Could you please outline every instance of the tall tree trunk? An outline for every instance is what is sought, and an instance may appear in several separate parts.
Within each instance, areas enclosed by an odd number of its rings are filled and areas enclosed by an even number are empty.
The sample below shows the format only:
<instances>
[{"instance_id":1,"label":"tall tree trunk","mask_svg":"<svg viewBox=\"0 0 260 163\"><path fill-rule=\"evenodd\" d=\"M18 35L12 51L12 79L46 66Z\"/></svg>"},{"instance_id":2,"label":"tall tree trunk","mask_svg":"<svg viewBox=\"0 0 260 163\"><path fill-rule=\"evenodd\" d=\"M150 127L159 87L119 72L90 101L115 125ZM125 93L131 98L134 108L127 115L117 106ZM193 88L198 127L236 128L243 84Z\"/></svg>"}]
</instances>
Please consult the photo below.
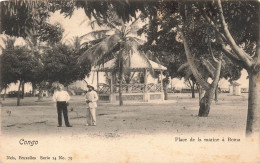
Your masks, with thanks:
<instances>
[{"instance_id":1,"label":"tall tree trunk","mask_svg":"<svg viewBox=\"0 0 260 163\"><path fill-rule=\"evenodd\" d=\"M164 100L168 100L167 86L165 83L163 86L164 96Z\"/></svg>"},{"instance_id":2,"label":"tall tree trunk","mask_svg":"<svg viewBox=\"0 0 260 163\"><path fill-rule=\"evenodd\" d=\"M24 91L25 83L23 81L22 88L22 94L21 98L24 99L24 93L25 89Z\"/></svg>"},{"instance_id":3,"label":"tall tree trunk","mask_svg":"<svg viewBox=\"0 0 260 163\"><path fill-rule=\"evenodd\" d=\"M211 104L212 103L212 99L214 95L215 90L213 89L215 88L211 88L208 90L206 90L206 92L203 98L200 100L199 105L200 105L199 112L198 116L201 117L207 117L209 113Z\"/></svg>"},{"instance_id":4,"label":"tall tree trunk","mask_svg":"<svg viewBox=\"0 0 260 163\"><path fill-rule=\"evenodd\" d=\"M6 92L7 88L5 86L4 91L3 100L5 100L6 94Z\"/></svg>"},{"instance_id":5,"label":"tall tree trunk","mask_svg":"<svg viewBox=\"0 0 260 163\"><path fill-rule=\"evenodd\" d=\"M201 117L207 117L209 113L211 104L212 102L213 97L217 88L217 87L219 80L221 68L221 62L222 56L221 56L217 64L215 75L215 76L212 83L210 84L210 88L206 90L206 92L204 96L200 101L200 107L198 116Z\"/></svg>"},{"instance_id":6,"label":"tall tree trunk","mask_svg":"<svg viewBox=\"0 0 260 163\"><path fill-rule=\"evenodd\" d=\"M260 31L258 28L258 34L257 49L256 54L253 58L240 47L237 45L230 32L228 28L228 23L225 22L225 18L223 12L221 1L222 0L217 1L219 13L221 19L221 23L223 27L224 37L225 35L228 44L234 52L235 53L232 53L226 49L222 46L223 51L226 51L227 56L232 59L232 61L236 62L238 61L242 62L242 66L247 70L249 77L249 84L248 105L247 122L246 127L246 135L248 136L252 135L255 131L258 131L259 119L259 108L258 103L259 99L258 98L259 85L260 53ZM260 21L260 17L258 17L258 24ZM260 7L258 7L258 12L260 11ZM236 59L237 56L240 59ZM258 78L258 83L257 81Z\"/></svg>"},{"instance_id":7,"label":"tall tree trunk","mask_svg":"<svg viewBox=\"0 0 260 163\"><path fill-rule=\"evenodd\" d=\"M191 88L192 94L192 98L195 98L195 85L193 81L192 82Z\"/></svg>"},{"instance_id":8,"label":"tall tree trunk","mask_svg":"<svg viewBox=\"0 0 260 163\"><path fill-rule=\"evenodd\" d=\"M123 66L122 55L122 51L120 55L119 58L120 56L119 61L119 105L122 106L123 105L122 90L122 84L123 70Z\"/></svg>"},{"instance_id":9,"label":"tall tree trunk","mask_svg":"<svg viewBox=\"0 0 260 163\"><path fill-rule=\"evenodd\" d=\"M39 88L38 99L38 101L42 101L43 96L43 92L42 88Z\"/></svg>"},{"instance_id":10,"label":"tall tree trunk","mask_svg":"<svg viewBox=\"0 0 260 163\"><path fill-rule=\"evenodd\" d=\"M218 88L218 84L215 90L215 100L217 103L218 99L218 90L219 92Z\"/></svg>"},{"instance_id":11,"label":"tall tree trunk","mask_svg":"<svg viewBox=\"0 0 260 163\"><path fill-rule=\"evenodd\" d=\"M199 91L199 100L203 99L202 98L202 88L199 88L198 93Z\"/></svg>"},{"instance_id":12,"label":"tall tree trunk","mask_svg":"<svg viewBox=\"0 0 260 163\"><path fill-rule=\"evenodd\" d=\"M0 33L2 33L2 20L3 14L2 16L2 11L3 5L2 7L3 3L0 2Z\"/></svg>"},{"instance_id":13,"label":"tall tree trunk","mask_svg":"<svg viewBox=\"0 0 260 163\"><path fill-rule=\"evenodd\" d=\"M193 75L198 83L199 83L201 87L202 87L206 90L210 88L210 84L205 80L198 70L196 65L194 61L194 59L191 53L188 42L185 36L181 30L180 33L180 34L183 40L184 47L187 60Z\"/></svg>"},{"instance_id":14,"label":"tall tree trunk","mask_svg":"<svg viewBox=\"0 0 260 163\"><path fill-rule=\"evenodd\" d=\"M32 83L32 96L35 97L36 93L36 84Z\"/></svg>"},{"instance_id":15,"label":"tall tree trunk","mask_svg":"<svg viewBox=\"0 0 260 163\"><path fill-rule=\"evenodd\" d=\"M249 86L248 103L248 109L247 118L246 131L246 135L249 136L253 133L259 130L259 109L259 98L258 100L259 83L257 83L257 80L259 76L258 74L248 72L249 76Z\"/></svg>"},{"instance_id":16,"label":"tall tree trunk","mask_svg":"<svg viewBox=\"0 0 260 163\"><path fill-rule=\"evenodd\" d=\"M21 95L20 91L21 87L23 83L24 82L20 80L19 87L18 88L17 101L17 106L20 106L20 93Z\"/></svg>"},{"instance_id":17,"label":"tall tree trunk","mask_svg":"<svg viewBox=\"0 0 260 163\"><path fill-rule=\"evenodd\" d=\"M213 82L210 84L210 88L206 90L206 92L204 96L200 101L200 107L198 116L203 117L207 117L209 113L211 104L212 102L213 97L217 88L219 80L221 70L222 58L222 53L219 58L219 61L216 61L217 66L216 67L214 74Z\"/></svg>"},{"instance_id":18,"label":"tall tree trunk","mask_svg":"<svg viewBox=\"0 0 260 163\"><path fill-rule=\"evenodd\" d=\"M199 94L199 104L200 106L200 102L203 97L205 92L202 88L200 85L198 89L200 90L198 90Z\"/></svg>"},{"instance_id":19,"label":"tall tree trunk","mask_svg":"<svg viewBox=\"0 0 260 163\"><path fill-rule=\"evenodd\" d=\"M219 80L221 68L221 62L222 56L220 56L220 58L218 62L217 61L216 73L215 71L215 76L212 83L210 84L210 88L206 90L204 97L200 100L200 107L198 116L203 117L207 117L209 113L211 104L212 102L213 97L217 88L217 87Z\"/></svg>"},{"instance_id":20,"label":"tall tree trunk","mask_svg":"<svg viewBox=\"0 0 260 163\"><path fill-rule=\"evenodd\" d=\"M199 84L197 84L197 88L199 96L199 102L201 100L202 96L202 90Z\"/></svg>"},{"instance_id":21,"label":"tall tree trunk","mask_svg":"<svg viewBox=\"0 0 260 163\"><path fill-rule=\"evenodd\" d=\"M119 105L122 106L123 104L122 91L122 80L123 79L119 80Z\"/></svg>"},{"instance_id":22,"label":"tall tree trunk","mask_svg":"<svg viewBox=\"0 0 260 163\"><path fill-rule=\"evenodd\" d=\"M246 131L246 135L249 136L253 134L254 132L259 131L259 122L260 124L259 117L259 110L260 112L259 105L259 99L260 101L259 92L258 94L260 88L259 83L260 85L260 74L259 70L260 58L260 29L258 29L258 35L257 48L256 55L254 59L256 63L255 69L259 71L256 71L252 72L248 71L249 79L249 83L248 102L248 111L247 116ZM260 23L260 15L258 18L258 23ZM259 13L260 11L260 6L258 9Z\"/></svg>"},{"instance_id":23,"label":"tall tree trunk","mask_svg":"<svg viewBox=\"0 0 260 163\"><path fill-rule=\"evenodd\" d=\"M193 55L192 57L188 42L182 31L180 31L181 36L183 40L184 47L186 56L188 62L194 77L195 77L196 81L206 90L206 92L204 96L200 101L200 105L199 112L198 116L203 117L204 117L208 116L210 109L211 104L214 93L219 81L219 79L221 68L222 58L222 54L220 55L219 60L220 61L215 61L218 63L216 63L217 65L215 70L213 82L210 84L204 79L198 70L194 62Z\"/></svg>"}]
</instances>

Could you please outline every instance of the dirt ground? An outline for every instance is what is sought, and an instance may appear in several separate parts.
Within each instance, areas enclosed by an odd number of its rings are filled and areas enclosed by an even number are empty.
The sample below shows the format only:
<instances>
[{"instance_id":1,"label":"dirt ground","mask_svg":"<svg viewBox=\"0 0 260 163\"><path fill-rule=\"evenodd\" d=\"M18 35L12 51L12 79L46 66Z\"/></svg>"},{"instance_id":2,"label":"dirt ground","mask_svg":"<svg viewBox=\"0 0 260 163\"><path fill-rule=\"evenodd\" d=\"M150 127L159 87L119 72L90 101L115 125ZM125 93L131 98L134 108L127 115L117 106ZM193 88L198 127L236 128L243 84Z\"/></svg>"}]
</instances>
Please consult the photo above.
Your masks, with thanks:
<instances>
[{"instance_id":1,"label":"dirt ground","mask_svg":"<svg viewBox=\"0 0 260 163\"><path fill-rule=\"evenodd\" d=\"M84 96L72 96L68 109L70 123L74 126L71 128L63 127L57 128L57 111L51 97L43 99L43 102L36 102L38 98L32 97L26 97L21 102L21 106L16 107L16 98L8 98L2 102L1 114L2 134L45 134L58 134L62 133L75 135L82 134L105 137L118 137L130 134L182 133L211 133L232 132L245 133L247 110L247 93L240 96L230 96L227 94L220 94L218 102L213 102L210 112L209 117L198 117L198 96L193 100L189 94L169 94L169 100L162 102L155 101L150 103L133 102L125 102L124 106L119 107L118 103L114 104L99 102L97 112L97 126L85 126L86 122L86 110L84 100Z\"/></svg>"},{"instance_id":2,"label":"dirt ground","mask_svg":"<svg viewBox=\"0 0 260 163\"><path fill-rule=\"evenodd\" d=\"M21 101L21 106L16 107L16 99L6 99L2 104L1 112L2 132L0 136L0 162L8 163L19 162L36 162L59 163L75 162L76 163L86 162L127 163L137 163L141 162L154 163L184 163L188 162L195 163L209 163L214 162L218 163L259 162L260 158L259 153L259 142L257 137L251 138L245 138L245 132L247 112L247 93L240 96L229 96L226 94L220 94L218 103L213 102L209 117L202 118L197 116L198 112L198 98L192 99L190 94L169 94L169 100L162 102L155 101L148 103L135 103L125 102L124 106L120 107L116 104L112 104L99 102L97 113L97 126L85 126L86 120L86 110L84 100L84 96L72 96L69 108L69 119L73 127L69 128L65 127L57 127L57 110L51 98L44 98L42 102L36 102L38 98L26 98ZM21 140L32 141L37 141L37 145L32 146L21 144ZM35 160L24 160L23 157L35 157ZM219 139L217 142L206 140ZM15 161L7 157L15 158ZM232 137L232 141L228 140ZM49 157L49 159L41 159Z\"/></svg>"}]
</instances>

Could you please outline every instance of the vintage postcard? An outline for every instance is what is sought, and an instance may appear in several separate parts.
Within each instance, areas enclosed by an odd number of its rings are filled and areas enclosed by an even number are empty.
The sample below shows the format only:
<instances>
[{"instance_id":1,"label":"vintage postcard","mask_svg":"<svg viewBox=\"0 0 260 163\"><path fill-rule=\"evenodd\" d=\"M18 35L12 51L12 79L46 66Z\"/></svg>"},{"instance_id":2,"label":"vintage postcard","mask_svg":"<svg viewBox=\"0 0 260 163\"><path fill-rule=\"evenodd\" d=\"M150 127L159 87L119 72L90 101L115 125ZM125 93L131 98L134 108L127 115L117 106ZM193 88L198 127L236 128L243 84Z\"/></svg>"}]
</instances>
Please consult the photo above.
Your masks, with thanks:
<instances>
[{"instance_id":1,"label":"vintage postcard","mask_svg":"<svg viewBox=\"0 0 260 163\"><path fill-rule=\"evenodd\" d=\"M95 1L91 0L10 0L0 2L1 17L0 22L0 76L1 106L0 163L25 163L29 162L46 163L86 162L137 163L141 162L202 163L237 162L260 163L259 109L260 59L259 1L209 0L205 1L155 0L150 1L130 0Z\"/></svg>"}]
</instances>

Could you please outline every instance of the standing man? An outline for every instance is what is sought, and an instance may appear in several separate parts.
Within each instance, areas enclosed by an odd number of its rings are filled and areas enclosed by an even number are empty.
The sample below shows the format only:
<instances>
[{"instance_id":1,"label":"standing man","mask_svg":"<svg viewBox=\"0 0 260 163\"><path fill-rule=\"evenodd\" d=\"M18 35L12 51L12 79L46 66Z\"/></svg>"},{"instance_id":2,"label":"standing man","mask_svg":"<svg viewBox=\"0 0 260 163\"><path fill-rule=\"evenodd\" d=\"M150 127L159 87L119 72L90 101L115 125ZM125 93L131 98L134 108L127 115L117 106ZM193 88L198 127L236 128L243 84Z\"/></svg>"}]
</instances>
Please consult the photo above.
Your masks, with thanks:
<instances>
[{"instance_id":1,"label":"standing man","mask_svg":"<svg viewBox=\"0 0 260 163\"><path fill-rule=\"evenodd\" d=\"M94 92L94 87L90 85L87 86L88 90L86 94L87 111L87 122L86 126L92 126L90 125L96 126L96 110L97 106L98 96L96 92L95 90Z\"/></svg>"},{"instance_id":2,"label":"standing man","mask_svg":"<svg viewBox=\"0 0 260 163\"><path fill-rule=\"evenodd\" d=\"M60 86L58 86L56 91L53 96L53 100L57 103L58 122L58 126L56 127L61 127L62 125L62 112L63 114L66 127L72 127L69 123L68 117L68 113L67 108L68 102L70 99L70 97L67 91L62 90L62 87Z\"/></svg>"}]
</instances>

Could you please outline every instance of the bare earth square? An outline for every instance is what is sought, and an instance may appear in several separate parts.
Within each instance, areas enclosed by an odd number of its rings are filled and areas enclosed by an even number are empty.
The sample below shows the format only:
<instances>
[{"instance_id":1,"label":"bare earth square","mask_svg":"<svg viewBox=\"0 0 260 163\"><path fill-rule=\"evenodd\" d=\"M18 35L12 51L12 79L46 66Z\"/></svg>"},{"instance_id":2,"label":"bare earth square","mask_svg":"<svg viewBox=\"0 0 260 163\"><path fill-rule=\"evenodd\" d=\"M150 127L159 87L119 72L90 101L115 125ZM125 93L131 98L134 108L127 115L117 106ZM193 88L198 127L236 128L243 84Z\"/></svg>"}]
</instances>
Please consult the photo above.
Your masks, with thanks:
<instances>
[{"instance_id":1,"label":"bare earth square","mask_svg":"<svg viewBox=\"0 0 260 163\"><path fill-rule=\"evenodd\" d=\"M86 110L83 96L73 96L68 108L70 123L74 126L71 128L66 128L63 121L63 127L57 129L57 111L54 103L51 98L44 98L43 102L35 102L38 100L33 97L27 97L21 101L21 106L16 107L16 98L9 98L2 102L2 115L1 119L2 123L2 135L11 134L15 135L20 134L74 134L72 135L83 134L105 137L118 137L130 134L135 134L178 133L206 133L237 132L243 135L246 127L247 105L247 93L240 96L230 96L226 94L219 94L219 102L213 104L208 117L198 117L198 98L192 99L189 94L169 94L169 100L162 102L153 102L149 103L139 102L134 103L126 102L124 106L118 106L118 102L114 104L99 102L97 112L97 126L85 126L86 122Z\"/></svg>"}]
</instances>

